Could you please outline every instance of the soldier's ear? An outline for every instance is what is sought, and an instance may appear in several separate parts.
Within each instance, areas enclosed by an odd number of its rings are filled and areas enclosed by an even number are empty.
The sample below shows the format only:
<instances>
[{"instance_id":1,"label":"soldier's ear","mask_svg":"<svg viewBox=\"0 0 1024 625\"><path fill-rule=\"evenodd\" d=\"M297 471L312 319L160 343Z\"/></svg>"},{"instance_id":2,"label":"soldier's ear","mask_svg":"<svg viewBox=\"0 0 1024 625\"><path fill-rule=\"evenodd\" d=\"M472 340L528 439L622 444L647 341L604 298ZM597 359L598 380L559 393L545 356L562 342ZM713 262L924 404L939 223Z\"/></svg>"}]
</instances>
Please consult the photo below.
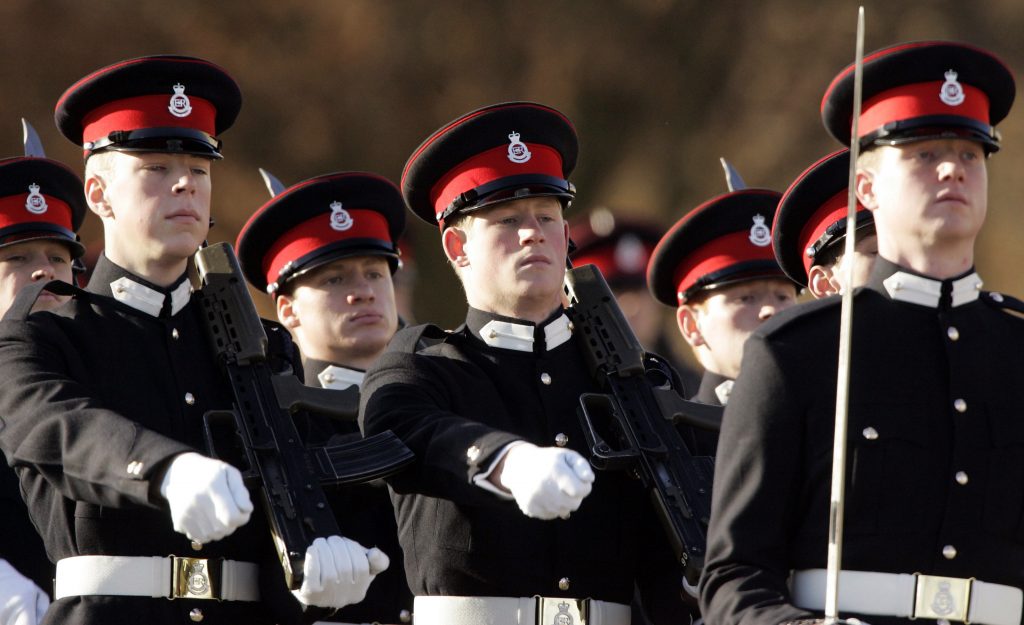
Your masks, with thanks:
<instances>
[{"instance_id":1,"label":"soldier's ear","mask_svg":"<svg viewBox=\"0 0 1024 625\"><path fill-rule=\"evenodd\" d=\"M820 265L813 265L808 272L808 288L815 298L822 298L839 293L839 289L834 280L833 269L824 267Z\"/></svg>"},{"instance_id":2,"label":"soldier's ear","mask_svg":"<svg viewBox=\"0 0 1024 625\"><path fill-rule=\"evenodd\" d=\"M858 168L855 175L855 189L859 203L869 210L874 210L877 206L877 202L873 185L875 174L869 170Z\"/></svg>"},{"instance_id":3,"label":"soldier's ear","mask_svg":"<svg viewBox=\"0 0 1024 625\"><path fill-rule=\"evenodd\" d=\"M447 227L442 234L442 245L447 259L456 267L464 267L469 265L469 261L466 251L467 238L466 233L462 228L456 227Z\"/></svg>"},{"instance_id":4,"label":"soldier's ear","mask_svg":"<svg viewBox=\"0 0 1024 625\"><path fill-rule=\"evenodd\" d=\"M84 184L84 190L87 203L91 211L101 218L110 217L113 213L105 191L106 186L106 182L101 174L92 171L87 177Z\"/></svg>"},{"instance_id":5,"label":"soldier's ear","mask_svg":"<svg viewBox=\"0 0 1024 625\"><path fill-rule=\"evenodd\" d=\"M700 311L689 305L684 304L678 307L676 312L677 324L681 334L690 346L694 348L704 345L706 343L701 331L699 321Z\"/></svg>"},{"instance_id":6,"label":"soldier's ear","mask_svg":"<svg viewBox=\"0 0 1024 625\"><path fill-rule=\"evenodd\" d=\"M276 299L276 308L279 322L291 331L301 325L298 308L294 300L288 295L281 294Z\"/></svg>"}]
</instances>

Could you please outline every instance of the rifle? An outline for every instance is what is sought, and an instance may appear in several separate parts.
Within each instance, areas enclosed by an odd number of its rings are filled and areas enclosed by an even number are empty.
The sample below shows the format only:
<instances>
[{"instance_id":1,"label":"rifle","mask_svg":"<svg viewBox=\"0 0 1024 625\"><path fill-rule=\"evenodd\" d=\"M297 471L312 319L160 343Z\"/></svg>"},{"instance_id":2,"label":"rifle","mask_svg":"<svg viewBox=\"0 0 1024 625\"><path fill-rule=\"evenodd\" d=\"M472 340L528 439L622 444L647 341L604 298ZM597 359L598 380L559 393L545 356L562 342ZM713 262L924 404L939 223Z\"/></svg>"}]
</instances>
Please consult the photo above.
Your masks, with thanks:
<instances>
[{"instance_id":1,"label":"rifle","mask_svg":"<svg viewBox=\"0 0 1024 625\"><path fill-rule=\"evenodd\" d=\"M210 411L204 415L204 432L210 453L217 458L223 430L232 430L234 446L227 450L233 463L239 467L248 487L259 491L289 589L298 589L302 583L305 552L314 539L341 533L321 486L359 483L392 475L413 461L412 452L390 431L341 445L306 449L291 416L300 410L340 419L355 420L358 408L358 391L336 391L306 387L292 373L275 373L268 362L268 339L244 280L235 253L227 242L201 248L194 257L203 288L197 294L205 315L209 340L230 384L234 399L233 409Z\"/></svg>"},{"instance_id":2,"label":"rifle","mask_svg":"<svg viewBox=\"0 0 1024 625\"><path fill-rule=\"evenodd\" d=\"M688 583L695 586L703 566L710 509L714 459L706 456L694 457L675 427L679 423L713 430L719 429L723 408L684 400L673 386L676 376L668 364L649 358L633 332L600 271L591 264L566 271L565 288L569 301L568 313L575 328L574 332L591 374L601 385L604 393L583 393L580 398L579 415L595 469L631 469L649 492ZM616 448L606 442L606 438L614 438Z\"/></svg>"}]
</instances>

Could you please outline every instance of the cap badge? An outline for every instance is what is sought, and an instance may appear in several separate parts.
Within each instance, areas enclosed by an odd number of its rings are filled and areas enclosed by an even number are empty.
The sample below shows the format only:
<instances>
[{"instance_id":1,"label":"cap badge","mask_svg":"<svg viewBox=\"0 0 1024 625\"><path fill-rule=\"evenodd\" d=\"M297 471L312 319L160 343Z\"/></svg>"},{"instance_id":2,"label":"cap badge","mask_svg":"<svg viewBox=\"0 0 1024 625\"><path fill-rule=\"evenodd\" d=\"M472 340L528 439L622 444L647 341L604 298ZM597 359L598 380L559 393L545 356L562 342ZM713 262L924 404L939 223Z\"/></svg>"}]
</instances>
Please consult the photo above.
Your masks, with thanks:
<instances>
[{"instance_id":1,"label":"cap badge","mask_svg":"<svg viewBox=\"0 0 1024 625\"><path fill-rule=\"evenodd\" d=\"M182 118L191 115L192 109L189 98L184 94L185 86L179 83L173 86L174 93L171 97L168 109L170 113L176 117Z\"/></svg>"},{"instance_id":2,"label":"cap badge","mask_svg":"<svg viewBox=\"0 0 1024 625\"><path fill-rule=\"evenodd\" d=\"M330 204L331 211L330 222L331 228L338 231L345 231L351 229L354 223L350 214L344 209L341 202L335 201Z\"/></svg>"},{"instance_id":3,"label":"cap badge","mask_svg":"<svg viewBox=\"0 0 1024 625\"><path fill-rule=\"evenodd\" d=\"M40 192L40 185L33 183L29 185L29 194L27 197L25 205L26 210L34 214L42 214L46 212L48 208L48 206L44 197Z\"/></svg>"},{"instance_id":4,"label":"cap badge","mask_svg":"<svg viewBox=\"0 0 1024 625\"><path fill-rule=\"evenodd\" d=\"M941 87L940 92L940 98L942 102L950 106L957 106L964 102L965 96L962 86L957 80L958 75L956 71L951 69L944 73L945 81Z\"/></svg>"},{"instance_id":5,"label":"cap badge","mask_svg":"<svg viewBox=\"0 0 1024 625\"><path fill-rule=\"evenodd\" d=\"M518 163L526 163L531 159L532 155L528 148L520 139L521 134L514 131L508 135L511 144L508 147L508 158L511 162Z\"/></svg>"},{"instance_id":6,"label":"cap badge","mask_svg":"<svg viewBox=\"0 0 1024 625\"><path fill-rule=\"evenodd\" d=\"M765 218L759 214L753 217L753 225L750 230L749 240L755 245L759 247L764 247L770 245L771 241L771 235L770 230L765 224Z\"/></svg>"},{"instance_id":7,"label":"cap badge","mask_svg":"<svg viewBox=\"0 0 1024 625\"><path fill-rule=\"evenodd\" d=\"M641 240L635 236L631 235L624 235L619 241L614 250L614 259L616 266L625 272L632 273L638 273L643 271L647 265L648 257L648 253Z\"/></svg>"}]
</instances>

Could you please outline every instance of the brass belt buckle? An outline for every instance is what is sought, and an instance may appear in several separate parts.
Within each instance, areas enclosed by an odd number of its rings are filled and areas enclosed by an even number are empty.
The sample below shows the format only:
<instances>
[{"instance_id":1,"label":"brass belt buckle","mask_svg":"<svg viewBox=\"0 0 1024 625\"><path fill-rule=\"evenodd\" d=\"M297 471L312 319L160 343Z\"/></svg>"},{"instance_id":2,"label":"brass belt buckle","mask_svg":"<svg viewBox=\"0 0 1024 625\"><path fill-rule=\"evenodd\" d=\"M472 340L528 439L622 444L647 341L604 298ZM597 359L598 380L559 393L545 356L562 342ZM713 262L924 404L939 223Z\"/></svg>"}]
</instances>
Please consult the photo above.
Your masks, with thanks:
<instances>
[{"instance_id":1,"label":"brass belt buckle","mask_svg":"<svg viewBox=\"0 0 1024 625\"><path fill-rule=\"evenodd\" d=\"M974 578L961 578L945 577L915 574L916 580L916 586L914 612L913 618L940 619L969 623L968 618L971 590Z\"/></svg>"},{"instance_id":2,"label":"brass belt buckle","mask_svg":"<svg viewBox=\"0 0 1024 625\"><path fill-rule=\"evenodd\" d=\"M172 587L169 599L192 599L221 600L221 593L220 583L223 562L223 558L207 559L172 556Z\"/></svg>"},{"instance_id":3,"label":"brass belt buckle","mask_svg":"<svg viewBox=\"0 0 1024 625\"><path fill-rule=\"evenodd\" d=\"M588 625L588 601L557 597L551 598L537 596L537 602L538 606L537 625Z\"/></svg>"}]
</instances>

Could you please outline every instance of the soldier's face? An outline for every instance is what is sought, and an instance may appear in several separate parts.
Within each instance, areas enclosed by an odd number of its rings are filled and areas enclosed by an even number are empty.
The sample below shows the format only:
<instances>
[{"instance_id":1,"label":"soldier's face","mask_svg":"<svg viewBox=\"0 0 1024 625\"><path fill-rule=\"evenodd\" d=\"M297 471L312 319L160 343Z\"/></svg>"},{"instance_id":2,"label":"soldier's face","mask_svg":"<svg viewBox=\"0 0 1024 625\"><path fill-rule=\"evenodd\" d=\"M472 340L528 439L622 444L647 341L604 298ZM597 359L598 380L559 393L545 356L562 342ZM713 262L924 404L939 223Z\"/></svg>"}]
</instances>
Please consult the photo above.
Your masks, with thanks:
<instances>
[{"instance_id":1,"label":"soldier's face","mask_svg":"<svg viewBox=\"0 0 1024 625\"><path fill-rule=\"evenodd\" d=\"M708 293L700 303L684 306L693 316L697 332L688 336L685 329L683 334L695 348L703 366L714 372L727 377L734 378L739 376L744 343L754 330L778 312L796 304L796 288L792 283L779 279L752 280L718 288Z\"/></svg>"},{"instance_id":2,"label":"soldier's face","mask_svg":"<svg viewBox=\"0 0 1024 625\"><path fill-rule=\"evenodd\" d=\"M453 260L459 268L469 303L478 309L521 318L543 317L560 305L567 253L568 227L562 216L562 206L558 199L550 197L533 197L502 203L475 213L465 224L461 253Z\"/></svg>"},{"instance_id":3,"label":"soldier's face","mask_svg":"<svg viewBox=\"0 0 1024 625\"><path fill-rule=\"evenodd\" d=\"M397 329L397 317L392 279L388 262L381 256L365 256L340 259L300 276L290 295L282 295L278 302L279 317L292 330L301 351L304 355L350 367L365 368L382 352Z\"/></svg>"},{"instance_id":4,"label":"soldier's face","mask_svg":"<svg viewBox=\"0 0 1024 625\"><path fill-rule=\"evenodd\" d=\"M983 224L987 209L987 172L984 152L980 144L962 139L939 139L875 148L878 152L876 165L858 174L858 191L865 206L873 210L881 255L896 262L905 261L920 250L939 249L952 244L973 244Z\"/></svg>"},{"instance_id":5,"label":"soldier's face","mask_svg":"<svg viewBox=\"0 0 1024 625\"><path fill-rule=\"evenodd\" d=\"M129 258L141 263L173 261L191 256L206 237L209 229L211 186L211 160L195 156L181 154L113 152L106 174L102 197L109 208L109 215L103 217L107 234L105 245L109 256L114 260Z\"/></svg>"},{"instance_id":6,"label":"soldier's face","mask_svg":"<svg viewBox=\"0 0 1024 625\"><path fill-rule=\"evenodd\" d=\"M66 245L52 240L35 240L15 244L0 248L0 316L8 310L21 289L36 281L60 280L72 283L72 268L70 252ZM47 310L57 307L68 298L43 291L37 300L33 310Z\"/></svg>"}]
</instances>

